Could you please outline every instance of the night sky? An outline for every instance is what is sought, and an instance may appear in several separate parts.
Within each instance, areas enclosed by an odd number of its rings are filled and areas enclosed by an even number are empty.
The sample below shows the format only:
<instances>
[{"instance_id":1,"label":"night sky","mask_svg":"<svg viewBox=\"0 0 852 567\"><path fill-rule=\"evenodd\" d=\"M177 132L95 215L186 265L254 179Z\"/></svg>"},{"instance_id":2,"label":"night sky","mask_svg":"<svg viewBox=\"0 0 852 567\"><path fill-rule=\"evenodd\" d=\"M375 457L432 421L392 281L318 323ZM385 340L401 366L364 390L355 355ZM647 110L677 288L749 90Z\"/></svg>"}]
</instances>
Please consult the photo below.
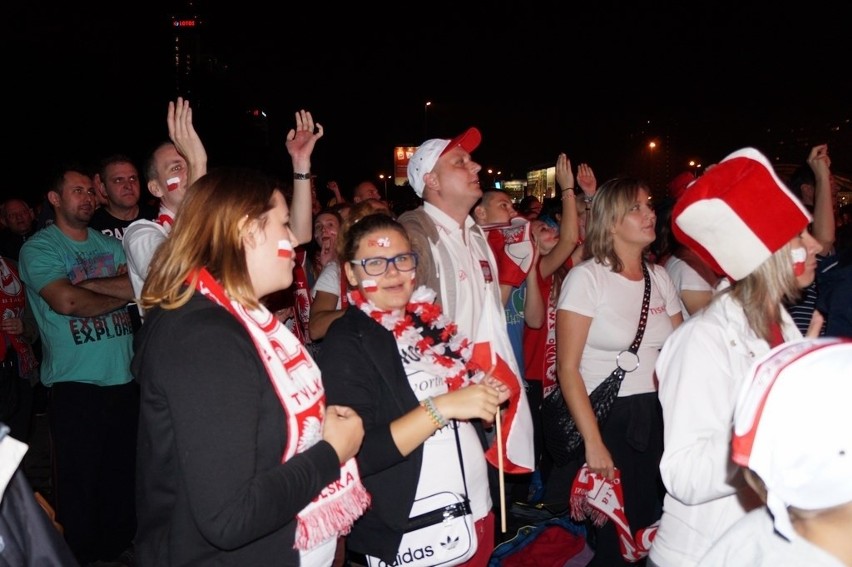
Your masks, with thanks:
<instances>
[{"instance_id":1,"label":"night sky","mask_svg":"<svg viewBox=\"0 0 852 567\"><path fill-rule=\"evenodd\" d=\"M214 7L200 0L194 9L205 19L204 46L221 72L199 92L194 116L212 163L254 165L286 174L289 161L282 141L297 109L306 107L327 130L314 155L314 170L322 180L337 179L346 190L361 179L391 172L392 147L419 144L427 137L451 137L472 124L483 130L483 142L473 157L483 165L520 178L534 166L552 165L560 151L593 167L600 182L623 172L647 177L650 158L657 174L682 171L689 158L708 164L745 145L755 145L780 164L804 159L811 144L829 142L835 172L852 172L852 79L849 72L848 19L829 5L800 5L793 10L747 8L738 3L682 3L665 11L640 3L594 2L592 7L575 8L568 2L517 2L384 5L310 3L307 9L291 2L273 5L250 0ZM40 176L54 160L70 158L91 162L111 152L128 153L141 164L154 144L166 138L165 104L176 95L171 65L168 15L184 3L150 2L18 3L2 21L6 112L7 162L14 191L41 192ZM243 112L257 106L268 112L269 144L265 148L249 142ZM667 150L649 158L646 147L653 137ZM425 101L433 102L424 118Z\"/></svg>"}]
</instances>

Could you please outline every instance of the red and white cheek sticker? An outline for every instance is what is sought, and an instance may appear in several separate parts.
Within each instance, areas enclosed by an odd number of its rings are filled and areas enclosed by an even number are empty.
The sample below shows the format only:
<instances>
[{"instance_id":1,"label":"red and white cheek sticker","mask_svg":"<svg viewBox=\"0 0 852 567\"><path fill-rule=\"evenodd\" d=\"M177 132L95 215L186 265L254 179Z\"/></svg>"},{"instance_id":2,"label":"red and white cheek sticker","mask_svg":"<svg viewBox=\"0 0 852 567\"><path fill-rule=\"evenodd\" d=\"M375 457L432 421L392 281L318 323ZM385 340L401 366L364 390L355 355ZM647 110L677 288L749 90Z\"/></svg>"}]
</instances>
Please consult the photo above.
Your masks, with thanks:
<instances>
[{"instance_id":1,"label":"red and white cheek sticker","mask_svg":"<svg viewBox=\"0 0 852 567\"><path fill-rule=\"evenodd\" d=\"M167 182L167 189L170 191L174 191L178 189L180 185L180 177L174 177L167 179L166 184Z\"/></svg>"},{"instance_id":2,"label":"red and white cheek sticker","mask_svg":"<svg viewBox=\"0 0 852 567\"><path fill-rule=\"evenodd\" d=\"M370 279L365 279L361 281L364 292L375 292L378 290L377 281Z\"/></svg>"},{"instance_id":3,"label":"red and white cheek sticker","mask_svg":"<svg viewBox=\"0 0 852 567\"><path fill-rule=\"evenodd\" d=\"M293 258L294 254L294 250L290 240L283 239L278 241L278 249L277 256L284 258Z\"/></svg>"},{"instance_id":4,"label":"red and white cheek sticker","mask_svg":"<svg viewBox=\"0 0 852 567\"><path fill-rule=\"evenodd\" d=\"M793 263L794 275L796 276L800 276L804 274L806 266L807 255L807 251L802 247L791 250L791 255Z\"/></svg>"}]
</instances>

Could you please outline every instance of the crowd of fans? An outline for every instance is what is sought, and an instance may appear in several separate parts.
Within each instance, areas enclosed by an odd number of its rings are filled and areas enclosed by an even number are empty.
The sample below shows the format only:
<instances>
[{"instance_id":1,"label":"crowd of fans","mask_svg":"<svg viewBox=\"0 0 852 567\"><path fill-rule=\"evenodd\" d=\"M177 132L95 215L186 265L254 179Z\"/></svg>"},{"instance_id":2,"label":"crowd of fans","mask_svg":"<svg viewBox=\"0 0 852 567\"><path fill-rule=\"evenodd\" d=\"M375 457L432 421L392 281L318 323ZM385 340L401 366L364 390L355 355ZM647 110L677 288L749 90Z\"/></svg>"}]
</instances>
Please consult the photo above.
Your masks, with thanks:
<instances>
[{"instance_id":1,"label":"crowd of fans","mask_svg":"<svg viewBox=\"0 0 852 567\"><path fill-rule=\"evenodd\" d=\"M535 505L581 472L617 484L627 528L649 534L645 549L626 549L624 527L588 523L593 565L852 565L852 429L848 422L850 346L852 339L852 224L839 204L827 145L818 144L788 179L782 179L759 150L743 147L697 175L686 172L672 179L659 203L643 179L619 176L599 184L589 163L573 167L566 153L556 156L557 196L514 201L503 191L481 187L474 154L482 135L473 127L454 138L425 140L409 161L408 177L417 205L400 209L366 179L348 191L330 181L331 201L320 202L310 158L325 129L302 109L284 142L293 167L292 183L249 168L211 167L187 100L169 103L166 138L140 167L120 152L104 157L96 165L58 164L39 204L17 195L2 201L0 244L2 363L0 420L13 438L28 442L36 410L49 415L53 494L45 509L54 512L63 537L52 541L55 564L108 565L294 565L395 564L414 503L442 490L466 495L478 542L462 565L485 566L498 539L505 497ZM584 441L573 463L556 465L546 448L540 403L558 387ZM599 420L590 395L617 365L626 371L610 414ZM626 357L639 326L641 343Z\"/></svg>"}]
</instances>

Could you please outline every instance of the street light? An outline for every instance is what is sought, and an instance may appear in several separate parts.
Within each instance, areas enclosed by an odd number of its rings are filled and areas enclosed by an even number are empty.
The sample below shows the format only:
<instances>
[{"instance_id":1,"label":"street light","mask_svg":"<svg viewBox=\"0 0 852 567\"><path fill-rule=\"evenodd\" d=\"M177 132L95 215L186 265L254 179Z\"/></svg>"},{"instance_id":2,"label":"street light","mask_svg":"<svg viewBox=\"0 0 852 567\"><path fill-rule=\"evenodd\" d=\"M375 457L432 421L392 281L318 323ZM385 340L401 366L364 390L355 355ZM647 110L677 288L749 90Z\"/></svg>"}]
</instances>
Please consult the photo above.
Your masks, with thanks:
<instances>
[{"instance_id":1,"label":"street light","mask_svg":"<svg viewBox=\"0 0 852 567\"><path fill-rule=\"evenodd\" d=\"M384 189L384 198L387 202L388 197L387 188L387 179L391 176L386 176L383 174L379 174L379 178L383 181Z\"/></svg>"},{"instance_id":2,"label":"street light","mask_svg":"<svg viewBox=\"0 0 852 567\"><path fill-rule=\"evenodd\" d=\"M427 135L428 130L427 126L428 110L429 106L431 106L432 102L430 101L426 101L424 107L424 136L423 134L424 142L428 137L428 133Z\"/></svg>"},{"instance_id":3,"label":"street light","mask_svg":"<svg viewBox=\"0 0 852 567\"><path fill-rule=\"evenodd\" d=\"M654 176L653 157L654 151L658 144L654 141L650 141L648 145L649 160L648 161L649 172L648 177L648 183L653 186L654 182L653 178Z\"/></svg>"}]
</instances>

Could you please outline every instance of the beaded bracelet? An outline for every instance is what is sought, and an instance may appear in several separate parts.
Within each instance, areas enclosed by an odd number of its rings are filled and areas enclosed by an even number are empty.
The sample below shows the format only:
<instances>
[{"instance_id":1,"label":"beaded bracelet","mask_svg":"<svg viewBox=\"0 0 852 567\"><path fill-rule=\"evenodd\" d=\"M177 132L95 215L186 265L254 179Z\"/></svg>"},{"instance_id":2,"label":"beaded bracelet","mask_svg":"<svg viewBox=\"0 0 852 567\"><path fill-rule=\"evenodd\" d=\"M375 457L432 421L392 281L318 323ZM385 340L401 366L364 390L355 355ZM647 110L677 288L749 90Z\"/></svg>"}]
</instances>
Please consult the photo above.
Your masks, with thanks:
<instances>
[{"instance_id":1,"label":"beaded bracelet","mask_svg":"<svg viewBox=\"0 0 852 567\"><path fill-rule=\"evenodd\" d=\"M428 397L419 403L427 413L433 422L439 429L445 427L448 423L442 414L437 410L432 397Z\"/></svg>"}]
</instances>

